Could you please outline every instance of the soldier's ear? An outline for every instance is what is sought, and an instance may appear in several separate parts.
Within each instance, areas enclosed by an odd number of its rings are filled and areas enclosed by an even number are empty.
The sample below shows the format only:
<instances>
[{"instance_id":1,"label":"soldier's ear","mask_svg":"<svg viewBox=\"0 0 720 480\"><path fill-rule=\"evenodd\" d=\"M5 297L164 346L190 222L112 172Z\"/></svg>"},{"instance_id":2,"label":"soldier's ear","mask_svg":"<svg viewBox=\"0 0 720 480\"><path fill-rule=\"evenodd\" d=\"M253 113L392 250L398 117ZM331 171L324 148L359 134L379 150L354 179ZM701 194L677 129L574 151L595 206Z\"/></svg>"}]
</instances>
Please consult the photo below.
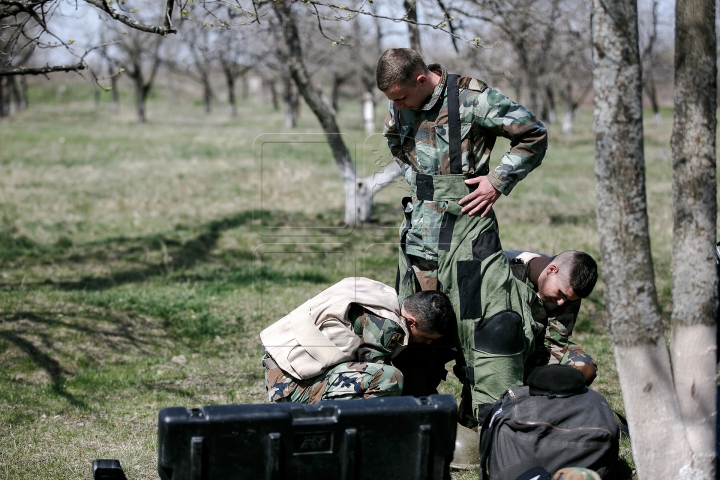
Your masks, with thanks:
<instances>
[{"instance_id":1,"label":"soldier's ear","mask_svg":"<svg viewBox=\"0 0 720 480\"><path fill-rule=\"evenodd\" d=\"M558 266L556 264L552 263L548 265L547 269L547 273L550 274L557 274L559 270Z\"/></svg>"}]
</instances>

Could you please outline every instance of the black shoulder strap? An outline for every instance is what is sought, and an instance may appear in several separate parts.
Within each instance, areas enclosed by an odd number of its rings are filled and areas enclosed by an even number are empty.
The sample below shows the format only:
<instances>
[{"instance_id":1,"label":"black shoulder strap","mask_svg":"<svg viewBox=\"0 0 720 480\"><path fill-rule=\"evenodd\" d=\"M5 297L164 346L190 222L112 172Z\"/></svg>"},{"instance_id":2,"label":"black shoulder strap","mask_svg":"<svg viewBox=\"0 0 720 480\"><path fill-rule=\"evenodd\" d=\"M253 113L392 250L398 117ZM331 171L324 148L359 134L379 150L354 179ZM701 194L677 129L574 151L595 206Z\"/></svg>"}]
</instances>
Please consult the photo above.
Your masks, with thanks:
<instances>
[{"instance_id":1,"label":"black shoulder strap","mask_svg":"<svg viewBox=\"0 0 720 480\"><path fill-rule=\"evenodd\" d=\"M620 413L613 409L613 412L617 417L620 421L619 428L621 432L625 434L628 438L630 438L629 427L628 423L624 416L620 414Z\"/></svg>"},{"instance_id":2,"label":"black shoulder strap","mask_svg":"<svg viewBox=\"0 0 720 480\"><path fill-rule=\"evenodd\" d=\"M447 94L448 110L449 132L449 152L450 174L462 174L461 142L460 119L459 114L459 96L458 81L459 75L455 74L447 74Z\"/></svg>"}]
</instances>

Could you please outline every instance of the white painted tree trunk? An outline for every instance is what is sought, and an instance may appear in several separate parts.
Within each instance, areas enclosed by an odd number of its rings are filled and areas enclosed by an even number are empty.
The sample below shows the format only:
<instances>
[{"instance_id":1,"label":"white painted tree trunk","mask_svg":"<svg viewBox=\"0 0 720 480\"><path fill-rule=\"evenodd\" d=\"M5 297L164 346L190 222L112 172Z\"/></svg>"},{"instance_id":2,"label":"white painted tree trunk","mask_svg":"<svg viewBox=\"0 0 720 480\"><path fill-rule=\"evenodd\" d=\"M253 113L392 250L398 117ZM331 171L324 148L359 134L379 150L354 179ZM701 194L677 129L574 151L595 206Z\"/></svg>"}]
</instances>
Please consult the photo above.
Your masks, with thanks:
<instances>
[{"instance_id":1,"label":"white painted tree trunk","mask_svg":"<svg viewBox=\"0 0 720 480\"><path fill-rule=\"evenodd\" d=\"M375 107L373 99L373 95L369 92L365 91L363 94L363 123L366 135L370 135L375 133Z\"/></svg>"},{"instance_id":2,"label":"white painted tree trunk","mask_svg":"<svg viewBox=\"0 0 720 480\"><path fill-rule=\"evenodd\" d=\"M563 114L562 125L562 133L565 135L572 135L574 132L574 122L572 109L566 108Z\"/></svg>"},{"instance_id":3,"label":"white painted tree trunk","mask_svg":"<svg viewBox=\"0 0 720 480\"><path fill-rule=\"evenodd\" d=\"M592 28L594 69L593 78L595 101L594 127L596 138L596 179L598 231L600 235L606 303L611 321L611 332L615 355L632 441L634 459L639 480L704 478L693 460L680 413L681 409L675 392L662 321L656 295L649 236L645 189L645 171L643 146L641 70L638 44L637 5L634 0L593 0Z\"/></svg>"},{"instance_id":4,"label":"white painted tree trunk","mask_svg":"<svg viewBox=\"0 0 720 480\"><path fill-rule=\"evenodd\" d=\"M671 139L673 174L673 270L672 357L677 397L694 468L694 479L715 479L715 433L717 384L716 373L716 316L717 274L715 264L715 250L717 211L715 138L716 132L717 85L715 17L715 2L711 0L677 0L676 8L675 73L673 133Z\"/></svg>"},{"instance_id":5,"label":"white painted tree trunk","mask_svg":"<svg viewBox=\"0 0 720 480\"><path fill-rule=\"evenodd\" d=\"M672 381L669 358L664 340L660 338L657 342L631 346L615 345L614 352L627 416L630 426L632 449L635 460L638 479L665 479L696 478L680 475L681 470L691 472L689 445L684 440L684 431Z\"/></svg>"},{"instance_id":6,"label":"white painted tree trunk","mask_svg":"<svg viewBox=\"0 0 720 480\"><path fill-rule=\"evenodd\" d=\"M716 454L715 449L717 377L715 373L716 365L716 325L699 325L685 326L673 326L671 346L672 361L675 378L675 387L685 434L690 448L694 474L693 479L715 479L715 464Z\"/></svg>"}]
</instances>

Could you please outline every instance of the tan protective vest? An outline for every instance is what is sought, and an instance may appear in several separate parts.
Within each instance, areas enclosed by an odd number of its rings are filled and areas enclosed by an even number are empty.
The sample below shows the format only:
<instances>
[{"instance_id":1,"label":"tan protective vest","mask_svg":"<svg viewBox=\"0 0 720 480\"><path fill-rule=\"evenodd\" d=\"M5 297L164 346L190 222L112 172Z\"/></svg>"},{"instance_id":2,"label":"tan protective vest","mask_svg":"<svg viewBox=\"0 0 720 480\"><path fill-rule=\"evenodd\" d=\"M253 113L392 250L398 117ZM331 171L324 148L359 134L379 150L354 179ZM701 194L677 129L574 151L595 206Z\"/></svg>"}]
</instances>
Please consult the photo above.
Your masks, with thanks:
<instances>
[{"instance_id":1,"label":"tan protective vest","mask_svg":"<svg viewBox=\"0 0 720 480\"><path fill-rule=\"evenodd\" d=\"M405 334L402 344L395 349L393 356L397 355L408 343L409 335L405 321L399 317L400 311L397 294L394 289L379 282L362 277L351 277L340 281L309 300L261 332L260 336L264 349L275 361L281 369L298 379L307 379L318 375L332 366L345 362L357 360L357 351L362 341L361 337L355 334L347 315L351 304L356 303L377 315L390 320L401 326Z\"/></svg>"}]
</instances>

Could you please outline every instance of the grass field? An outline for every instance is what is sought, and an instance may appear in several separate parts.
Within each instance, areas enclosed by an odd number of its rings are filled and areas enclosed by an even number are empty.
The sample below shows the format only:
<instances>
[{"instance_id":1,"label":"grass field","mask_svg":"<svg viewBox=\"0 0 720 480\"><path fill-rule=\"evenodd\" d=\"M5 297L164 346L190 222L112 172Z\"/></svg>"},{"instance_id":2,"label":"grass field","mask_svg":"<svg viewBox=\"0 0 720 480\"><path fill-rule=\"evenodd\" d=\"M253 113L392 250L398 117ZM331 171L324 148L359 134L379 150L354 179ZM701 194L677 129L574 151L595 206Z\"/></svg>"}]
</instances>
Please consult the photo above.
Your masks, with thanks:
<instances>
[{"instance_id":1,"label":"grass field","mask_svg":"<svg viewBox=\"0 0 720 480\"><path fill-rule=\"evenodd\" d=\"M50 95L37 91L30 99L50 98L0 124L0 479L88 479L94 458L119 458L130 479L156 479L156 418L161 407L265 402L259 331L314 294L342 278L356 274L394 283L399 202L407 187L399 182L377 193L374 224L362 229L342 225L343 200L340 179L313 115L305 108L296 132L284 131L282 115L258 99L244 100L234 121L218 113L207 115L190 102L151 101L148 124L138 125L128 104L116 116L83 100L56 104ZM558 125L551 125L551 146L544 164L497 204L503 247L552 253L571 248L584 250L600 259L595 213L591 111L582 111L575 136L562 137ZM647 185L653 253L660 302L667 315L670 310L671 222L670 111L663 111L664 125L646 122ZM600 367L594 388L607 396L614 408L624 411L610 344L601 281L582 309L576 336ZM356 105L349 103L339 116L359 169L367 174L388 158L380 135L366 137L360 130ZM631 478L632 460L627 441L618 478ZM498 141L493 158L494 166L508 145ZM443 387L448 394L458 392L458 382L451 379ZM477 478L471 472L455 472L454 479Z\"/></svg>"}]
</instances>

